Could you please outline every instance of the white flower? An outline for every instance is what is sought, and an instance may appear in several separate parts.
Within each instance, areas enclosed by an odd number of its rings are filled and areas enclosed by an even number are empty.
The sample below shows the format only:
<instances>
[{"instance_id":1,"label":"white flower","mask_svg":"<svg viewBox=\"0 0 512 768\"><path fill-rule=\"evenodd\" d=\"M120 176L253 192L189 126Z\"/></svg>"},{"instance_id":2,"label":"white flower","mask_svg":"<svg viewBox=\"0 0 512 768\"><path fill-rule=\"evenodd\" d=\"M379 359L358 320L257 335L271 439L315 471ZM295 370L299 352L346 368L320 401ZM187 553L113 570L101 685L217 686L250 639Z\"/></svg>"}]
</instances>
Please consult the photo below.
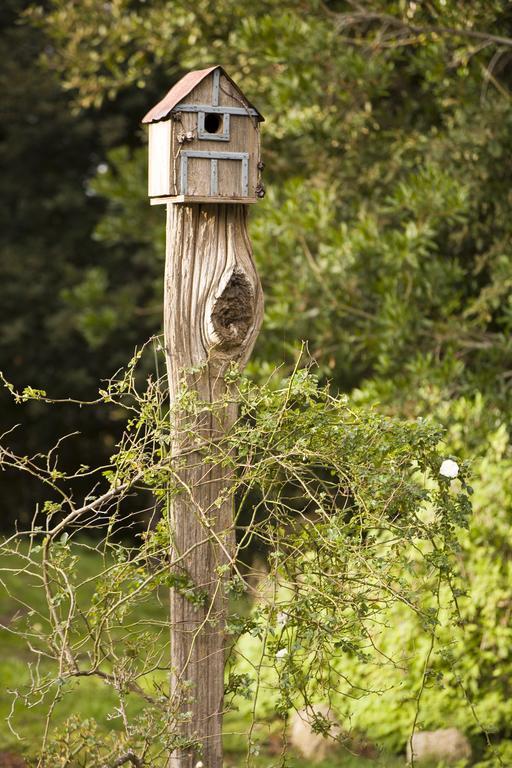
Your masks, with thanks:
<instances>
[{"instance_id":1,"label":"white flower","mask_svg":"<svg viewBox=\"0 0 512 768\"><path fill-rule=\"evenodd\" d=\"M284 612L279 612L276 618L276 622L278 626L283 627L287 624L288 620L288 615Z\"/></svg>"},{"instance_id":2,"label":"white flower","mask_svg":"<svg viewBox=\"0 0 512 768\"><path fill-rule=\"evenodd\" d=\"M279 658L283 658L288 654L288 650L285 648L281 648L283 649L278 650L276 654L276 658L281 659Z\"/></svg>"},{"instance_id":3,"label":"white flower","mask_svg":"<svg viewBox=\"0 0 512 768\"><path fill-rule=\"evenodd\" d=\"M204 766L203 762L202 761L199 761L195 764L195 768L203 768Z\"/></svg>"},{"instance_id":4,"label":"white flower","mask_svg":"<svg viewBox=\"0 0 512 768\"><path fill-rule=\"evenodd\" d=\"M458 464L454 461L450 459L445 459L442 463L439 472L444 477L452 479L457 477L459 472L459 468Z\"/></svg>"}]
</instances>

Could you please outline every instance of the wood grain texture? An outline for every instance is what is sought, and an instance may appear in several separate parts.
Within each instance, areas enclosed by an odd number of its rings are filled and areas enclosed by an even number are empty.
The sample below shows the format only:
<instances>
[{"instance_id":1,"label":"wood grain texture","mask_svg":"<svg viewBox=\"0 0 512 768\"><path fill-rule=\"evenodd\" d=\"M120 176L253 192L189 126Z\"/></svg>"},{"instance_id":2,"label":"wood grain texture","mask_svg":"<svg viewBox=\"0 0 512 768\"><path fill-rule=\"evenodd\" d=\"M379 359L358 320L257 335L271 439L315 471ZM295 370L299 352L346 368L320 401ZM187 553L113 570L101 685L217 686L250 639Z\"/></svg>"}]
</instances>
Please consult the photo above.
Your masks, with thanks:
<instances>
[{"instance_id":1,"label":"wood grain texture","mask_svg":"<svg viewBox=\"0 0 512 768\"><path fill-rule=\"evenodd\" d=\"M178 195L182 192L179 181L180 162L179 157L182 151L193 150L219 152L247 152L249 156L248 181L248 198L254 198L259 181L258 163L260 159L260 132L258 120L247 115L230 115L230 140L225 142L198 138L198 114L184 112L175 116L177 120L172 138L173 144L170 157L174 158L171 170L171 194ZM218 175L218 197L235 200L242 195L240 161L219 160ZM195 158L189 161L187 196L210 197L210 160ZM231 82L222 75L220 79L220 106L243 108L245 103ZM213 75L210 75L194 88L183 101L190 104L210 104L212 99L212 89ZM192 140L181 144L178 140L182 134L189 134L193 136Z\"/></svg>"},{"instance_id":2,"label":"wood grain texture","mask_svg":"<svg viewBox=\"0 0 512 768\"><path fill-rule=\"evenodd\" d=\"M243 367L249 357L262 321L263 305L262 291L254 265L247 227L247 207L236 204L168 205L164 317L165 347L171 401L175 401L184 381L197 392L201 401L216 403L226 394L225 371L233 360ZM171 514L173 537L171 558L184 557L176 570L207 596L204 604L195 605L178 590L171 590L171 690L181 701L177 714L191 713L190 717L177 725L179 734L198 739L199 749L177 750L170 758L170 768L194 768L200 759L205 768L222 768L222 717L226 642L224 629L226 608L225 581L230 572L219 575L219 567L230 566L234 550L233 503L231 498L220 500L229 482L227 470L215 461L207 463L199 451L191 451L177 470L184 490L173 500ZM174 449L188 447L185 427L192 427L201 440L214 441L231 427L237 415L237 404L232 400L220 413L202 412L191 425L188 417L177 412L174 417Z\"/></svg>"},{"instance_id":3,"label":"wood grain texture","mask_svg":"<svg viewBox=\"0 0 512 768\"><path fill-rule=\"evenodd\" d=\"M247 152L249 156L248 183L248 196L253 198L259 182L258 165L260 158L260 141L259 124L254 119L244 116L230 116L230 141L222 142L197 138L197 127L198 117L196 113L180 113L178 126L174 133L172 155L176 159L171 172L175 174L171 187L180 192L179 176L180 164L179 157L182 151L193 150L219 152ZM241 196L241 161L219 160L219 170L218 191L220 197L235 198ZM200 197L210 196L210 160L196 158L189 161L188 178L188 194ZM184 133L188 133L194 136L193 140L180 145L177 138Z\"/></svg>"}]
</instances>

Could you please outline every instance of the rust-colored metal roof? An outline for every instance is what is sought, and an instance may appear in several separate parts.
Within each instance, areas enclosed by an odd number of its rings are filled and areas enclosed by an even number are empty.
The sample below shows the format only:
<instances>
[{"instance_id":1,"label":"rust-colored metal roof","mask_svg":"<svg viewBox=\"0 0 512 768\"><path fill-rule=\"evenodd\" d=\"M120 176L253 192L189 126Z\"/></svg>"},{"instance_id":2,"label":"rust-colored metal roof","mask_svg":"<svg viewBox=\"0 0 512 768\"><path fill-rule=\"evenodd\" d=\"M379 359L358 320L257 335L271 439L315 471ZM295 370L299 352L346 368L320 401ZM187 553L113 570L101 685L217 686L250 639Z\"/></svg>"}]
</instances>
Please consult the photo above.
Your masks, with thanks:
<instances>
[{"instance_id":1,"label":"rust-colored metal roof","mask_svg":"<svg viewBox=\"0 0 512 768\"><path fill-rule=\"evenodd\" d=\"M220 69L223 75L230 81L240 94L245 104L256 111L260 121L265 120L259 112L246 98L240 89L232 79L227 74L223 68L217 65L201 70L192 71L188 73L177 82L169 91L164 98L149 111L142 120L143 123L151 123L160 121L166 119L172 111L199 83L216 69Z\"/></svg>"}]
</instances>

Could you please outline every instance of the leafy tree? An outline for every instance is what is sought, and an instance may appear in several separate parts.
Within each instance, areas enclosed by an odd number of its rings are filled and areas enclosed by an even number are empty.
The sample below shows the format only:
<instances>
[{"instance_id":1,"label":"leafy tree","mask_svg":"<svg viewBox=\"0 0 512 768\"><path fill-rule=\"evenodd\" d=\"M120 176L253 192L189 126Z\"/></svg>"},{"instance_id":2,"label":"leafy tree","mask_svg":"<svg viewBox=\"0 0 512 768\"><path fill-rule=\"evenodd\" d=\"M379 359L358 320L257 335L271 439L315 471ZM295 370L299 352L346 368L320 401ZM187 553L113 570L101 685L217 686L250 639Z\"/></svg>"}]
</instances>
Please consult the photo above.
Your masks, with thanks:
<instances>
[{"instance_id":1,"label":"leafy tree","mask_svg":"<svg viewBox=\"0 0 512 768\"><path fill-rule=\"evenodd\" d=\"M126 0L105 4L93 1L76 5L53 0L48 13L31 14L59 44L46 57L82 106L101 103L133 87L146 88L154 73L171 81L182 71L220 59L268 117L264 133L269 199L255 214L256 251L266 283L268 328L260 357L281 361L284 352L293 357L296 340L307 337L320 364L346 390L372 378L404 401L426 377L449 382L450 392L479 388L507 399L508 381L495 377L509 368L508 268L509 216L507 161L511 134L507 96L511 40L505 34L511 23L508 3L438 3L374 2L357 7L351 3L219 2L213 10L210 3L137 3ZM143 177L144 152L133 156L114 154L111 184L101 179L101 190L113 203L108 218L111 243L144 236L142 226L130 226L134 210L116 181Z\"/></svg>"}]
</instances>

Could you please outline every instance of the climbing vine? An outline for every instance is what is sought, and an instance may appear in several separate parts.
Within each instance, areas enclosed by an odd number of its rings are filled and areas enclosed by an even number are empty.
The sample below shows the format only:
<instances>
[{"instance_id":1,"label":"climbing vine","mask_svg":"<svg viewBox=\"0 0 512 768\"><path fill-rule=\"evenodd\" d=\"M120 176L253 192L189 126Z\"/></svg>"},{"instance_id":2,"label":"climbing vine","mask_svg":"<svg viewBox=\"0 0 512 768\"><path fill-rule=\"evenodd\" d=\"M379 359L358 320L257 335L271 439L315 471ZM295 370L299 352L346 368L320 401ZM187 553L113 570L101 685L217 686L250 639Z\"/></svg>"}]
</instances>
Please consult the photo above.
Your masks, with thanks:
<instances>
[{"instance_id":1,"label":"climbing vine","mask_svg":"<svg viewBox=\"0 0 512 768\"><path fill-rule=\"evenodd\" d=\"M179 481L179 468L188 449L199 453L205 465L221 461L230 481L225 493L234 499L235 557L216 574L232 596L227 628L226 711L244 713L248 766L258 752L269 695L276 716L284 726L290 711L338 696L348 700L377 692L346 675L344 659L361 666L377 654L394 664L379 647L379 628L398 604L418 617L433 643L440 620L457 622L457 596L453 589L459 529L466 527L470 510L466 465L444 455L442 430L426 420L400 421L354 405L345 395L336 395L316 378L313 366L302 363L285 379L275 371L264 384L255 384L233 367L228 374L228 393L212 406L185 387L170 410L165 380L158 376L160 347L156 338L137 352L126 368L104 384L97 399L126 423L108 466L65 469L66 441L61 441L45 454L22 456L9 448L10 432L2 437L0 468L38 478L47 497L36 505L31 524L2 541L2 586L20 608L5 630L25 639L29 674L14 690L10 727L16 731L18 707L39 707L47 719L40 745L31 745L36 766L162 766L173 748L187 746L176 725L183 712L170 688L168 589L178 590L193 603L204 604L209 595L188 576L182 555L173 554L172 503L176 495L188 492ZM73 715L63 723L61 713L93 678L96 693L112 703L107 722ZM194 416L209 409L219 419L235 397L240 403L239 416L229 435L211 441L193 433ZM172 422L176 407L191 426L182 450L173 450ZM28 387L20 393L4 381L18 403L34 400L58 407L45 392ZM95 570L84 575L81 564L87 552L94 554ZM448 608L441 615L436 603L442 584ZM214 505L205 516L204 537L211 535L207 517L215 513ZM157 363L153 374L146 374L153 354ZM275 764L285 765L285 749ZM30 583L30 594L17 588ZM329 722L316 724L328 733Z\"/></svg>"}]
</instances>

